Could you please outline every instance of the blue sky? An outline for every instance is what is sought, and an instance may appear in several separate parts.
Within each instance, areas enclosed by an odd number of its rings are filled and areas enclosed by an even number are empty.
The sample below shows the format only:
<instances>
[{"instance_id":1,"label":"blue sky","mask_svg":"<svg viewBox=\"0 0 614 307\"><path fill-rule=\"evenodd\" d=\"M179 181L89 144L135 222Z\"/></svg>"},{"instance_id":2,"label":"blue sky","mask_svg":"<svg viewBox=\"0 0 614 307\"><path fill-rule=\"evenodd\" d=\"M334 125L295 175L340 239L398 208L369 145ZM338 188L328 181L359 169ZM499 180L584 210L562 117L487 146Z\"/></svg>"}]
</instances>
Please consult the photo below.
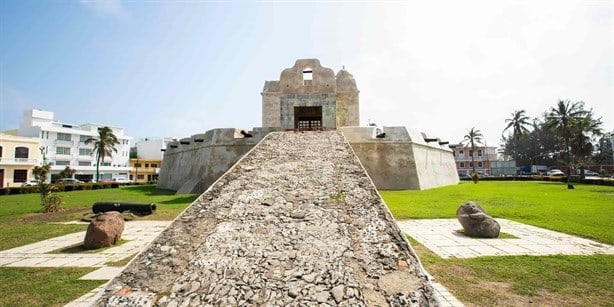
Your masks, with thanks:
<instances>
[{"instance_id":1,"label":"blue sky","mask_svg":"<svg viewBox=\"0 0 614 307\"><path fill-rule=\"evenodd\" d=\"M517 109L525 109L530 116L538 116L561 99L582 100L602 118L605 130L614 131L614 1L364 1L320 2L166 1L68 1L0 0L0 130L14 129L19 125L23 111L32 108L54 111L56 120L75 124L98 123L125 127L127 134L135 138L171 136L184 137L214 128L229 127L247 129L261 125L261 91L265 80L277 80L282 70L293 65L297 58L319 58L322 65L338 71L343 66L355 76L360 91L361 125L370 119L380 125L400 125L454 142L460 141L468 128L476 127L484 133L489 145L496 145L510 113Z\"/></svg>"}]
</instances>

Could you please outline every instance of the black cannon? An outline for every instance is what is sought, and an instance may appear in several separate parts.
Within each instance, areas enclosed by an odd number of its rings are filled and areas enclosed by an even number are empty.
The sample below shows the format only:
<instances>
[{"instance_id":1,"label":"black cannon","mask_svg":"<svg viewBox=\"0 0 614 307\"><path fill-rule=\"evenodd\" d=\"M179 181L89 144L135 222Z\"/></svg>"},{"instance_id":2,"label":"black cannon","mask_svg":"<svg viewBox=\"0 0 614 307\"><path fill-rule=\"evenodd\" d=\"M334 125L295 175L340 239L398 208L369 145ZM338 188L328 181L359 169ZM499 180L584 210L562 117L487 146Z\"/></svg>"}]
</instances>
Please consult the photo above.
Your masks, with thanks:
<instances>
[{"instance_id":1,"label":"black cannon","mask_svg":"<svg viewBox=\"0 0 614 307\"><path fill-rule=\"evenodd\" d=\"M94 213L101 213L111 211L119 211L117 212L129 211L137 215L148 215L153 213L156 209L156 205L152 203L148 204L138 203L116 202L95 202L92 209Z\"/></svg>"}]
</instances>

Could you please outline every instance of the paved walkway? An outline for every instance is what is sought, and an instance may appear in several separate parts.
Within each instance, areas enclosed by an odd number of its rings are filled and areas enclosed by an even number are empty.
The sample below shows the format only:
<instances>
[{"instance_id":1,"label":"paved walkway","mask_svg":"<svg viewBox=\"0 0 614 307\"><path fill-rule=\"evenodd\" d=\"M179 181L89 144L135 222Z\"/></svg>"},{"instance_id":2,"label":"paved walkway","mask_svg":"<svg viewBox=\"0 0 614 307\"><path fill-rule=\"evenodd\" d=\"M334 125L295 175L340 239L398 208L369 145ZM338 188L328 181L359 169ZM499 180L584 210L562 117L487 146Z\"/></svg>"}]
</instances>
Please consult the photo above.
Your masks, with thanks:
<instances>
[{"instance_id":1,"label":"paved walkway","mask_svg":"<svg viewBox=\"0 0 614 307\"><path fill-rule=\"evenodd\" d=\"M106 267L105 263L110 262L119 261L139 252L161 232L171 221L132 221L126 223L122 239L129 241L124 244L107 249L99 253L76 253L72 254L64 253L59 253L51 254L50 252L63 248L77 245L83 242L85 235L85 231L70 234L11 249L0 251L0 266L17 267ZM94 277L98 277L93 279L109 279L99 274L93 274L97 271L90 273ZM108 275L112 278L114 275Z\"/></svg>"},{"instance_id":2,"label":"paved walkway","mask_svg":"<svg viewBox=\"0 0 614 307\"><path fill-rule=\"evenodd\" d=\"M83 242L85 231L70 234L11 249L0 251L0 266L17 267L98 267L100 268L79 278L85 280L109 280L118 275L124 267L105 266L106 263L122 260L139 252L165 229L172 221L131 221L126 223L122 239L129 241L121 245L109 248L99 253L80 253L70 254L64 253L50 254L51 251L77 245ZM66 305L70 307L85 306L90 306L94 298L104 287L106 283Z\"/></svg>"},{"instance_id":3,"label":"paved walkway","mask_svg":"<svg viewBox=\"0 0 614 307\"><path fill-rule=\"evenodd\" d=\"M409 220L397 222L402 231L415 239L442 258L448 258L452 257L465 258L488 256L533 255L537 256L561 254L568 255L614 254L614 246L574 236L541 228L503 219L495 219L500 223L502 232L518 237L511 239L481 239L471 238L457 232L462 227L457 219L432 219L430 220Z\"/></svg>"}]
</instances>

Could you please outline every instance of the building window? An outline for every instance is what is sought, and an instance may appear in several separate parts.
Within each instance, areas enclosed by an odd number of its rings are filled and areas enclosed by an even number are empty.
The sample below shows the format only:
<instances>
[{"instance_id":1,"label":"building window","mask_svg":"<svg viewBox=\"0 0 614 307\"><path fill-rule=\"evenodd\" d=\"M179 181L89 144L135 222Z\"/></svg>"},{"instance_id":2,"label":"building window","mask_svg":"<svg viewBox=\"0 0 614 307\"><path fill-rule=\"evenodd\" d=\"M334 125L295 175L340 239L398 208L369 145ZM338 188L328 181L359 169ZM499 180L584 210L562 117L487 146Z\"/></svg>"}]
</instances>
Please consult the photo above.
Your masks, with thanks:
<instances>
[{"instance_id":1,"label":"building window","mask_svg":"<svg viewBox=\"0 0 614 307\"><path fill-rule=\"evenodd\" d=\"M472 168L473 166L473 162L469 162L469 167Z\"/></svg>"},{"instance_id":2,"label":"building window","mask_svg":"<svg viewBox=\"0 0 614 307\"><path fill-rule=\"evenodd\" d=\"M15 150L15 155L14 155L16 159L27 159L29 155L29 149L26 147L16 147Z\"/></svg>"},{"instance_id":3,"label":"building window","mask_svg":"<svg viewBox=\"0 0 614 307\"><path fill-rule=\"evenodd\" d=\"M89 149L84 149L80 148L79 151L79 155L82 156L87 156L91 155L91 150Z\"/></svg>"},{"instance_id":4,"label":"building window","mask_svg":"<svg viewBox=\"0 0 614 307\"><path fill-rule=\"evenodd\" d=\"M312 85L313 72L311 68L305 68L303 71L303 77L304 85Z\"/></svg>"},{"instance_id":5,"label":"building window","mask_svg":"<svg viewBox=\"0 0 614 307\"><path fill-rule=\"evenodd\" d=\"M473 155L473 150L469 150L469 156L472 157Z\"/></svg>"},{"instance_id":6,"label":"building window","mask_svg":"<svg viewBox=\"0 0 614 307\"><path fill-rule=\"evenodd\" d=\"M147 162L145 165L145 168L149 168L149 164Z\"/></svg>"},{"instance_id":7,"label":"building window","mask_svg":"<svg viewBox=\"0 0 614 307\"><path fill-rule=\"evenodd\" d=\"M459 150L459 155L464 155L464 150Z\"/></svg>"},{"instance_id":8,"label":"building window","mask_svg":"<svg viewBox=\"0 0 614 307\"><path fill-rule=\"evenodd\" d=\"M81 161L77 164L80 166L91 166L91 163L89 162L85 162Z\"/></svg>"},{"instance_id":9,"label":"building window","mask_svg":"<svg viewBox=\"0 0 614 307\"><path fill-rule=\"evenodd\" d=\"M14 171L13 178L13 182L16 183L22 183L27 181L27 170L21 170L17 169L15 170Z\"/></svg>"},{"instance_id":10,"label":"building window","mask_svg":"<svg viewBox=\"0 0 614 307\"><path fill-rule=\"evenodd\" d=\"M56 154L61 155L69 155L71 154L70 149L72 148L66 147L56 147Z\"/></svg>"},{"instance_id":11,"label":"building window","mask_svg":"<svg viewBox=\"0 0 614 307\"><path fill-rule=\"evenodd\" d=\"M70 165L70 161L56 161L55 164L57 166L68 166Z\"/></svg>"},{"instance_id":12,"label":"building window","mask_svg":"<svg viewBox=\"0 0 614 307\"><path fill-rule=\"evenodd\" d=\"M481 157L482 155L482 151L480 148L478 151L478 157Z\"/></svg>"},{"instance_id":13,"label":"building window","mask_svg":"<svg viewBox=\"0 0 614 307\"><path fill-rule=\"evenodd\" d=\"M99 165L102 166L111 166L111 163L107 162L103 162Z\"/></svg>"},{"instance_id":14,"label":"building window","mask_svg":"<svg viewBox=\"0 0 614 307\"><path fill-rule=\"evenodd\" d=\"M478 162L478 166L479 168L483 168L483 163L482 162Z\"/></svg>"},{"instance_id":15,"label":"building window","mask_svg":"<svg viewBox=\"0 0 614 307\"><path fill-rule=\"evenodd\" d=\"M151 167L153 168L157 168L157 164L153 164L152 162Z\"/></svg>"},{"instance_id":16,"label":"building window","mask_svg":"<svg viewBox=\"0 0 614 307\"><path fill-rule=\"evenodd\" d=\"M136 163L135 162L134 167L139 168L137 167L141 167L141 164L140 163Z\"/></svg>"},{"instance_id":17,"label":"building window","mask_svg":"<svg viewBox=\"0 0 614 307\"><path fill-rule=\"evenodd\" d=\"M138 176L137 174L137 179L142 179L140 180L144 179L144 175L140 174Z\"/></svg>"},{"instance_id":18,"label":"building window","mask_svg":"<svg viewBox=\"0 0 614 307\"><path fill-rule=\"evenodd\" d=\"M71 141L71 135L69 134L62 133L58 133L57 136L57 140L67 141Z\"/></svg>"},{"instance_id":19,"label":"building window","mask_svg":"<svg viewBox=\"0 0 614 307\"><path fill-rule=\"evenodd\" d=\"M84 135L80 135L80 142L84 142L90 138L90 136Z\"/></svg>"},{"instance_id":20,"label":"building window","mask_svg":"<svg viewBox=\"0 0 614 307\"><path fill-rule=\"evenodd\" d=\"M3 147L1 146L0 146L0 159L2 156Z\"/></svg>"},{"instance_id":21,"label":"building window","mask_svg":"<svg viewBox=\"0 0 614 307\"><path fill-rule=\"evenodd\" d=\"M465 167L465 163L464 162L460 162L460 168L464 168Z\"/></svg>"}]
</instances>

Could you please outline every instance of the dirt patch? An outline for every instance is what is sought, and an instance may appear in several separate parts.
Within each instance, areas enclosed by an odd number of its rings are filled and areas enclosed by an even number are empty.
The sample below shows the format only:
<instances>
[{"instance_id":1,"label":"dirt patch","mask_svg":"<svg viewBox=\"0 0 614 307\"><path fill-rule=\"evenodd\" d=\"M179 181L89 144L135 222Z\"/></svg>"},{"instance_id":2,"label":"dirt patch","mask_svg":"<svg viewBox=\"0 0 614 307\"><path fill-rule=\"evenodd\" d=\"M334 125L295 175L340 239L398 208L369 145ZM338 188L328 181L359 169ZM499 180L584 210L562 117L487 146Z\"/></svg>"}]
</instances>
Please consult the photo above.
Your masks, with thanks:
<instances>
[{"instance_id":1,"label":"dirt patch","mask_svg":"<svg viewBox=\"0 0 614 307\"><path fill-rule=\"evenodd\" d=\"M586 298L579 298L575 296L557 294L544 289L537 290L538 295L532 296L528 296L515 294L512 283L481 280L475 276L475 272L469 268L456 264L445 265L435 264L425 268L435 277L435 281L443 284L453 294L467 306L579 306L586 305L587 301Z\"/></svg>"},{"instance_id":2,"label":"dirt patch","mask_svg":"<svg viewBox=\"0 0 614 307\"><path fill-rule=\"evenodd\" d=\"M72 216L77 215L81 215L89 212L89 209L83 208L67 208L63 209L60 209L60 211L51 213L37 213L29 215L18 220L25 223L44 222L63 222L73 220Z\"/></svg>"}]
</instances>

